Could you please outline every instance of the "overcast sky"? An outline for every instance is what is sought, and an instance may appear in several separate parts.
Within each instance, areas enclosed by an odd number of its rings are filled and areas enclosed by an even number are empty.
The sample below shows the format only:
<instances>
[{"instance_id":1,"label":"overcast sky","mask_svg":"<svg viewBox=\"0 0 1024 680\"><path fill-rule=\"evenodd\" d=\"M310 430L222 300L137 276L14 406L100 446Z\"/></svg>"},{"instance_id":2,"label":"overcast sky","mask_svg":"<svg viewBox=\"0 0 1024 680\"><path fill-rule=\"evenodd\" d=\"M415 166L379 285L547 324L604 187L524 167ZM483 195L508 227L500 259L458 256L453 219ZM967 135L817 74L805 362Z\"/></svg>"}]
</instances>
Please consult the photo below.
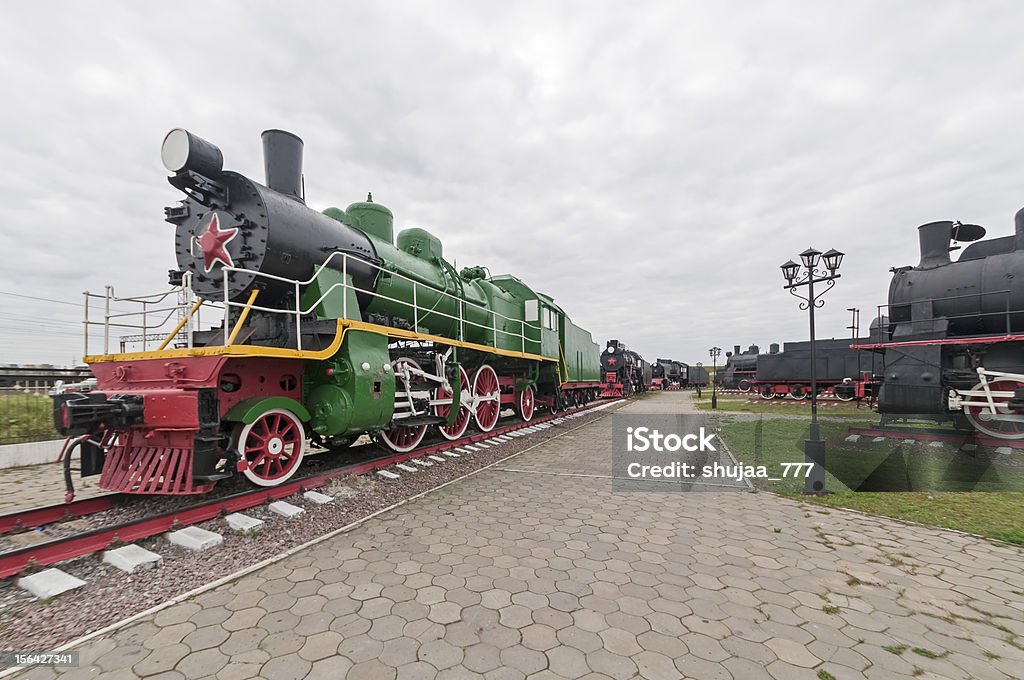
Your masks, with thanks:
<instances>
[{"instance_id":1,"label":"overcast sky","mask_svg":"<svg viewBox=\"0 0 1024 680\"><path fill-rule=\"evenodd\" d=\"M806 315L783 289L778 265L810 246L847 252L841 279L819 314L819 337L845 336L850 306L862 308L864 327L885 298L892 266L918 263L916 226L939 218L981 223L993 237L1012 233L1012 214L1024 204L1024 6L1016 2L516 2L431 2L414 3L73 2L5 3L0 9L0 254L0 363L45 361L65 364L81 356L81 292L113 284L121 295L161 290L174 263L172 226L163 222L163 207L178 200L159 161L160 142L171 127L184 127L221 146L227 167L263 181L259 132L274 126L304 138L306 191L311 207L345 206L371 191L396 214L396 230L418 225L442 238L447 259L513 274L554 297L599 343L616 336L645 356L708 362L708 347L807 339ZM14 297L11 293L65 301L61 304Z\"/></svg>"}]
</instances>

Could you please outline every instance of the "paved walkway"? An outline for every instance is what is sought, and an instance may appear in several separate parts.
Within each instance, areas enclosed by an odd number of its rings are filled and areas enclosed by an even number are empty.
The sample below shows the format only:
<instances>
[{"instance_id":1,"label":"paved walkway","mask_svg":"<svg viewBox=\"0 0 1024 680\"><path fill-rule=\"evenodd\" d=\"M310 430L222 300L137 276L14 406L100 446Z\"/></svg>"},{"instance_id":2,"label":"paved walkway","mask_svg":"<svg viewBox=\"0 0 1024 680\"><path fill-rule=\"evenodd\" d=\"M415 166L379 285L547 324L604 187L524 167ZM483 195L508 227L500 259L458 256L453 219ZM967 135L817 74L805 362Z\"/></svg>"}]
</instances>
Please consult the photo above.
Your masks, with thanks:
<instances>
[{"instance_id":1,"label":"paved walkway","mask_svg":"<svg viewBox=\"0 0 1024 680\"><path fill-rule=\"evenodd\" d=\"M604 418L514 459L371 520L355 530L81 647L83 667L63 674L63 678L288 678L549 680L713 679L1002 678L1024 676L1024 558L1020 551L962 535L812 506L757 493L612 493L607 477L611 419ZM687 410L688 395L666 391L628 405L634 413ZM53 677L51 670L35 669L23 677Z\"/></svg>"},{"instance_id":2,"label":"paved walkway","mask_svg":"<svg viewBox=\"0 0 1024 680\"><path fill-rule=\"evenodd\" d=\"M37 465L0 469L0 514L6 514L17 510L63 503L65 494L65 487L62 464L48 463ZM73 480L76 492L75 499L82 499L109 493L98 486L99 476L81 477L79 472L73 470ZM76 456L73 462L73 468L78 469L79 463Z\"/></svg>"}]
</instances>

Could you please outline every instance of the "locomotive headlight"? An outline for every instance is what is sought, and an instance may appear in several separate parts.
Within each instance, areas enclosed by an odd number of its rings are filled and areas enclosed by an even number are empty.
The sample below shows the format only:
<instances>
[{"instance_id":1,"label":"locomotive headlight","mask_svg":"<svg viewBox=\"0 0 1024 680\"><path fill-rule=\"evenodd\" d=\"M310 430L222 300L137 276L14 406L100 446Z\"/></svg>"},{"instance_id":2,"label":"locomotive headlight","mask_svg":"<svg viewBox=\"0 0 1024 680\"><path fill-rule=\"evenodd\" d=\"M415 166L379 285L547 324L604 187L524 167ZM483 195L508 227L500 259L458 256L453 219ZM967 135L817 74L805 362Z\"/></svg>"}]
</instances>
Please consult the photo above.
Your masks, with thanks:
<instances>
[{"instance_id":1,"label":"locomotive headlight","mask_svg":"<svg viewBox=\"0 0 1024 680\"><path fill-rule=\"evenodd\" d=\"M220 149L213 144L181 128L177 128L170 131L164 139L161 150L161 159L166 169L171 172L176 173L190 170L209 177L214 177L223 170L223 157Z\"/></svg>"}]
</instances>

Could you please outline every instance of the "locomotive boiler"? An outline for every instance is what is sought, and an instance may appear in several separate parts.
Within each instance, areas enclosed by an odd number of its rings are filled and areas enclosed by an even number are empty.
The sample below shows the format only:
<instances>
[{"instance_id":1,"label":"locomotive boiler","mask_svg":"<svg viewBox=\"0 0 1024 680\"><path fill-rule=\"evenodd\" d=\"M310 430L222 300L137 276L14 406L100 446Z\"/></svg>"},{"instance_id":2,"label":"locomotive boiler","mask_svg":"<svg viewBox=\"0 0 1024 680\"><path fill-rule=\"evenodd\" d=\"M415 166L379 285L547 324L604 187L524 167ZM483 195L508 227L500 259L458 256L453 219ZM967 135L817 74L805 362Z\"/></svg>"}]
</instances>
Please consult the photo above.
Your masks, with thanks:
<instances>
[{"instance_id":1,"label":"locomotive boiler","mask_svg":"<svg viewBox=\"0 0 1024 680\"><path fill-rule=\"evenodd\" d=\"M576 325L556 302L512 275L491 276L485 267L456 268L445 258L439 238L418 227L395 234L392 211L368 197L366 201L318 212L306 206L302 173L303 140L275 129L263 133L266 184L223 169L223 154L214 144L178 128L166 136L160 153L171 184L184 195L180 203L165 209L165 220L175 226L176 269L170 283L196 300L158 350L85 357L98 383L92 393L58 395L53 406L56 425L81 451L83 475L100 474L100 487L128 493L193 494L209 490L216 481L240 473L257 485L275 486L295 474L311 442L330 449L342 449L366 432L388 450L412 451L430 431L450 440L462 437L470 425L489 432L507 411L528 422L539 407L556 410L596 398L600 384L599 350L588 331ZM222 320L212 328L199 328L198 312L213 305Z\"/></svg>"},{"instance_id":2,"label":"locomotive boiler","mask_svg":"<svg viewBox=\"0 0 1024 680\"><path fill-rule=\"evenodd\" d=\"M877 408L888 419L903 417L948 421L972 427L989 436L1006 439L1024 439L1024 273L1024 208L1014 215L1014 235L982 240L986 230L978 225L949 221L932 222L919 227L920 264L894 268L888 296L888 322L884 324L882 341L863 342L859 347L884 353L885 371ZM963 250L954 262L949 253Z\"/></svg>"}]
</instances>

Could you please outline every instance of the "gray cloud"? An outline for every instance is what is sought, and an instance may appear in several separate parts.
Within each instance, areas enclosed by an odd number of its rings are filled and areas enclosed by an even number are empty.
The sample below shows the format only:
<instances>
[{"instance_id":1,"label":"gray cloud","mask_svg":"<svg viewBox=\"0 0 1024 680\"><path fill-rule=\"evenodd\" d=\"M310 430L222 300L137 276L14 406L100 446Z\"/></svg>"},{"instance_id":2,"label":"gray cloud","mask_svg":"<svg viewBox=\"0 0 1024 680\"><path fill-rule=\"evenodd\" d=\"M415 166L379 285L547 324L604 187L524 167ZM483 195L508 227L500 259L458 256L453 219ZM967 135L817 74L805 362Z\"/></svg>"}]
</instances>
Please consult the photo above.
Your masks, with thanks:
<instances>
[{"instance_id":1,"label":"gray cloud","mask_svg":"<svg viewBox=\"0 0 1024 680\"><path fill-rule=\"evenodd\" d=\"M521 3L308 3L295 10L279 3L183 2L162 6L117 2L9 6L0 27L0 82L7 97L0 114L5 161L0 169L0 289L78 303L81 291L113 283L122 294L159 290L174 262L170 226L162 222L162 207L177 200L158 161L159 142L170 127L185 126L222 147L227 166L261 179L259 131L273 126L292 130L306 140L306 187L312 206L347 205L369 191L395 211L398 227L423 226L442 238L448 258L516 275L551 295L599 340L617 336L645 355L705 361L708 347L804 339L807 319L781 287L778 265L811 245L847 251L842 278L819 317L822 336L844 336L849 306L861 307L865 325L886 295L890 266L917 263L915 226L938 218L984 223L994 236L1010 233L1013 213L1024 202L1017 168L1024 144L1016 129L1024 101L1020 12L1009 3L646 3L638 7L609 2ZM80 350L77 308L0 295L0 361L67 361Z\"/></svg>"}]
</instances>

